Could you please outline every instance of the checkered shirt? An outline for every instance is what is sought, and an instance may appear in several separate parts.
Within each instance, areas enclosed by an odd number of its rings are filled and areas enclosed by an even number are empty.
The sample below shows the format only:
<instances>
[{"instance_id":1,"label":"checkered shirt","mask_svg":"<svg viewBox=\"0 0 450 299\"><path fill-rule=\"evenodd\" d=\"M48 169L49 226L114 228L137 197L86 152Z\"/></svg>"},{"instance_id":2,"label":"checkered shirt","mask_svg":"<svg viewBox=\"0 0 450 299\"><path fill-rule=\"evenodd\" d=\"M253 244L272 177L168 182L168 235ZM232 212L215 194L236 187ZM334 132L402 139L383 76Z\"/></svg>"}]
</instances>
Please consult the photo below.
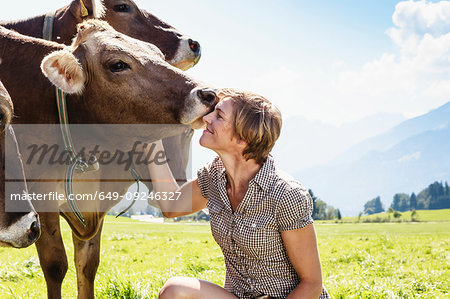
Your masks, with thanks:
<instances>
[{"instance_id":1,"label":"checkered shirt","mask_svg":"<svg viewBox=\"0 0 450 299\"><path fill-rule=\"evenodd\" d=\"M249 183L248 190L235 212L233 212L226 191L226 177L224 165L218 156L214 160L198 171L198 181L202 194L208 201L207 206L209 210L212 235L221 248L225 258L226 270L225 288L240 298L253 298L263 294L278 298L285 298L299 284L300 280L289 259L282 240L280 232L302 228L312 223L312 200L306 189L299 183L275 168L273 159L270 154L266 161L256 175ZM329 298L328 292L324 288L320 298Z\"/></svg>"}]
</instances>

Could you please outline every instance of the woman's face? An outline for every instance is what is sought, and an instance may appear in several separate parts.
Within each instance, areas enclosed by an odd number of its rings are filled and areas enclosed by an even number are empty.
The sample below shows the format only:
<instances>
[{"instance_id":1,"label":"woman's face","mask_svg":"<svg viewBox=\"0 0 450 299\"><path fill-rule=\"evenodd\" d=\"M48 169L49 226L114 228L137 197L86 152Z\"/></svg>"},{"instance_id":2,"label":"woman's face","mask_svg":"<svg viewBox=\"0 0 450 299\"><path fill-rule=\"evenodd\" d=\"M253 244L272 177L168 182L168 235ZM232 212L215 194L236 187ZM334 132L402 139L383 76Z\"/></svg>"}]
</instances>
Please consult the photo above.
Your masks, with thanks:
<instances>
[{"instance_id":1,"label":"woman's face","mask_svg":"<svg viewBox=\"0 0 450 299\"><path fill-rule=\"evenodd\" d=\"M234 145L237 141L234 131L233 116L233 102L231 98L225 98L218 103L212 112L203 117L206 127L200 139L200 145L218 152L234 150Z\"/></svg>"}]
</instances>

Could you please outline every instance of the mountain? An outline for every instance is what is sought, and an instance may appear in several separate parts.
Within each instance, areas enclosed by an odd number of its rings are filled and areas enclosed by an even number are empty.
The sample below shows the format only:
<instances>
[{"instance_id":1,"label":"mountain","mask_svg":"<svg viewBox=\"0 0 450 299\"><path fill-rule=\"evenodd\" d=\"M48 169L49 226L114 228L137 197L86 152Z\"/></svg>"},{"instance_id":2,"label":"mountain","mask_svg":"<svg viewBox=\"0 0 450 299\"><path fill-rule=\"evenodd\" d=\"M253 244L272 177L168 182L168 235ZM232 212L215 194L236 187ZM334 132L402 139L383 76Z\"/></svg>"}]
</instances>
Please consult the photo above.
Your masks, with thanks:
<instances>
[{"instance_id":1,"label":"mountain","mask_svg":"<svg viewBox=\"0 0 450 299\"><path fill-rule=\"evenodd\" d=\"M379 113L363 119L357 122L347 123L339 127L323 122L315 120L309 120L301 116L291 117L284 121L281 135L272 152L277 162L278 166L288 172L293 172L328 163L339 154L352 146L365 139L380 134L405 120L404 116L397 114Z\"/></svg>"},{"instance_id":2,"label":"mountain","mask_svg":"<svg viewBox=\"0 0 450 299\"><path fill-rule=\"evenodd\" d=\"M383 151L388 149L400 141L423 132L439 128L448 125L450 118L450 101L442 106L429 112L421 116L407 120L383 134L377 136L372 138L369 138L336 157L333 161L334 164L342 164L357 160L369 151Z\"/></svg>"},{"instance_id":3,"label":"mountain","mask_svg":"<svg viewBox=\"0 0 450 299\"><path fill-rule=\"evenodd\" d=\"M406 121L403 116L394 114L377 114L353 123L345 124L339 127L323 122L311 120L298 116L284 120L282 134L273 151L277 166L291 174L328 204L340 209L343 215L355 215L362 210L365 202L380 195L385 208L389 207L394 193L405 193L418 192L434 181L450 181L450 142L449 138L450 102L424 115ZM192 170L188 172L195 178L197 170L215 157L215 153L198 145L198 141L202 131L197 131L194 136L192 146ZM137 211L145 210L146 202L139 202L132 208Z\"/></svg>"},{"instance_id":4,"label":"mountain","mask_svg":"<svg viewBox=\"0 0 450 299\"><path fill-rule=\"evenodd\" d=\"M356 122L347 123L339 127L332 125L328 123L315 120L310 120L304 117L300 116L291 117L283 120L281 135L272 152L278 166L289 173L328 163L339 154L366 138L375 136L384 132L405 120L405 117L400 114L396 114L379 113ZM196 130L192 143L192 171L194 178L197 170L213 159L216 155L213 151L203 148L199 145L199 139L202 134L202 130Z\"/></svg>"},{"instance_id":5,"label":"mountain","mask_svg":"<svg viewBox=\"0 0 450 299\"><path fill-rule=\"evenodd\" d=\"M380 195L385 208L388 208L395 193L403 192L409 194L413 192L418 192L434 181L450 181L450 102L426 114L403 122L387 132L364 141L345 152L325 166L317 167L295 173L295 177L314 192L320 198L329 204L340 209L344 215L355 215L363 209L364 203Z\"/></svg>"}]
</instances>

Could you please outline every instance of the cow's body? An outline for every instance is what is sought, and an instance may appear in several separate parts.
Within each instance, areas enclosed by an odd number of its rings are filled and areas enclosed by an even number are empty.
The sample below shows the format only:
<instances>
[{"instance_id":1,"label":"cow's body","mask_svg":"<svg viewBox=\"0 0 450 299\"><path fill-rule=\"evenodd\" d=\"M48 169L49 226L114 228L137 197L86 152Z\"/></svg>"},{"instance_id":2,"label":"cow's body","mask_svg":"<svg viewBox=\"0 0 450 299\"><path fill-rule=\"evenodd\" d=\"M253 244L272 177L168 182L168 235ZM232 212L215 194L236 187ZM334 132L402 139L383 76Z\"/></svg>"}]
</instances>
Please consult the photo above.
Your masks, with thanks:
<instances>
[{"instance_id":1,"label":"cow's body","mask_svg":"<svg viewBox=\"0 0 450 299\"><path fill-rule=\"evenodd\" d=\"M102 18L118 31L135 38L155 44L165 54L165 60L176 67L185 70L193 66L198 62L201 52L200 44L146 11L141 9L131 0L82 0L88 11L88 16L81 17L81 0L74 0L68 5L55 11L53 23L53 33L51 37L53 41L69 45L76 32L76 25L86 18ZM169 165L175 178L181 183L186 181L186 170L191 140L193 133L191 129L184 133L163 139L164 146L169 157ZM23 20L15 21L2 21L0 24L25 35L42 38L45 15L40 15ZM150 191L152 187L149 181L149 175L147 169L141 167L141 173ZM130 177L130 173L124 172L120 175L125 179ZM40 123L49 123L44 118Z\"/></svg>"},{"instance_id":2,"label":"cow's body","mask_svg":"<svg viewBox=\"0 0 450 299\"><path fill-rule=\"evenodd\" d=\"M110 123L192 123L200 120L201 116L210 111L216 97L210 93L194 92L198 86L196 82L165 62L157 49L150 45L125 37L97 22L92 22L78 34L72 52L80 61L82 72L92 71L88 74L67 74L65 70L51 70L61 66L59 61L48 59L43 63L43 69L47 71L47 76L57 85L63 81L83 76L87 78L82 88L69 85L67 92L83 93L81 96L74 95L68 97L68 113L71 123L101 123L105 124ZM57 124L58 120L54 89L41 73L39 68L40 62L46 54L64 49L62 45L22 36L0 28L0 53L4 53L0 70L0 75L15 100L17 118L16 122L27 124ZM77 270L79 297L93 297L93 284L99 260L99 245L102 219L106 214L105 208L97 212L83 213L86 223L84 228L67 209L63 213L74 231L75 259ZM49 297L60 298L61 283L67 270L67 260L61 238L59 227L59 217L57 212L40 213L42 225L42 236L36 244L46 280ZM115 61L120 58L130 64L126 72L144 69L144 73L121 81L103 73L115 68L93 67L93 65L103 63L102 55L118 55ZM121 51L126 52L128 43L134 44L127 54L111 52L111 45L102 46L103 41L119 39ZM49 187L40 187L29 184L33 192L46 193L58 189L62 192L60 183ZM150 140L172 135L164 131L165 136L154 132L145 137ZM114 184L115 190L104 190L123 192L130 183ZM26 177L39 177L35 170L26 168ZM82 192L91 192L95 189L100 191L106 186L93 184L91 189ZM57 142L58 136L48 136L48 143ZM19 140L19 144L26 149L27 140ZM102 170L92 175L97 178L102 177ZM28 81L34 83L25 89L23 83ZM133 140L124 140L124 144L131 145ZM139 83L131 88L129 82ZM108 98L114 105L104 102ZM14 81L20 78L21 85ZM139 59L132 59L135 55L139 55ZM103 80L94 80L99 77ZM192 107L188 112L187 107Z\"/></svg>"},{"instance_id":3,"label":"cow's body","mask_svg":"<svg viewBox=\"0 0 450 299\"><path fill-rule=\"evenodd\" d=\"M60 43L69 44L76 33L76 24L81 22L84 18L101 17L107 21L118 31L144 41L150 42L159 47L165 56L166 61L179 68L184 70L195 65L199 60L201 51L199 43L180 33L176 29L147 12L138 8L132 0L113 0L83 0L83 4L88 8L88 16L81 18L81 1L73 0L69 5L57 10L54 15L54 20L52 40ZM91 223L91 233L79 227L79 222L72 213L62 213L74 230L75 260L77 271L79 294L92 294L94 277L99 262L100 238L102 224L101 215L97 214L95 226ZM51 274L45 274L48 284L49 294L57 294L60 287L60 282L66 273L67 263L59 231L59 219L57 213L40 213L44 223L43 230L54 233L50 236L45 232L38 248L48 247L48 251L56 254L46 255L44 250L38 250L42 264L50 265L43 269ZM185 133L163 139L164 146L169 157L169 165L175 177L181 183L186 180L186 168L193 129L188 129ZM43 37L43 29L45 14L24 20L10 22L6 21L0 23L6 27L26 35L37 37ZM51 100L49 104L51 108L36 121L40 123L53 123L56 113L56 107ZM100 189L105 190L118 190L122 195L132 182L120 185L109 182L101 182ZM149 175L147 169L137 164L139 171L150 190ZM39 88L40 97L47 99L51 98L52 91L44 86ZM130 180L130 173L117 168L116 177L125 180ZM88 241L82 241L78 238L91 238L95 231L97 235ZM29 105L39 105L39 103L30 101ZM68 114L72 119L73 111ZM19 85L16 90L21 93ZM21 97L28 96L24 92ZM21 124L26 121L20 119ZM40 107L28 107L34 109Z\"/></svg>"},{"instance_id":4,"label":"cow's body","mask_svg":"<svg viewBox=\"0 0 450 299\"><path fill-rule=\"evenodd\" d=\"M5 185L5 177L14 181L9 182L9 188L8 192L12 194L27 194L28 191L24 175L23 166L14 132L10 124L13 114L13 106L9 95L1 82L0 83L0 162L0 246L4 246L20 248L26 247L32 244L39 237L40 231L39 219L29 200L14 202L6 198ZM5 164L5 152L9 153L6 159L9 162Z\"/></svg>"},{"instance_id":5,"label":"cow's body","mask_svg":"<svg viewBox=\"0 0 450 299\"><path fill-rule=\"evenodd\" d=\"M55 11L51 39L56 42L69 45L77 31L75 26L87 18L100 18L106 20L115 30L138 39L154 44L163 52L166 61L178 68L185 70L193 66L200 60L201 48L198 42L183 34L176 29L145 10L141 9L131 0L83 0L82 2L88 10L88 16L82 16L80 0L73 0L70 4ZM186 133L162 139L167 154L170 158L169 165L175 178L181 183L186 180L186 169L188 161L188 157L193 131L188 129ZM22 34L39 38L43 37L45 14L23 20L15 21L1 21L0 25L18 32ZM148 182L149 178L146 169L142 169L142 175ZM124 172L122 175L124 179L129 177L129 173ZM151 190L151 184L147 184ZM42 123L47 123L44 119Z\"/></svg>"},{"instance_id":6,"label":"cow's body","mask_svg":"<svg viewBox=\"0 0 450 299\"><path fill-rule=\"evenodd\" d=\"M68 5L55 11L52 29L53 33L51 37L53 41L69 45L76 33L76 25L86 18L102 18L118 31L134 38L155 44L163 52L166 61L178 68L185 70L195 65L200 58L201 52L200 44L159 19L150 13L140 8L131 0L82 0L74 0ZM184 133L163 139L166 152L169 157L169 165L175 178L181 183L186 180L186 170L191 140L193 134L193 130L188 130ZM42 38L44 22L46 15L40 15L23 20L15 21L1 21L1 25L25 35ZM88 15L83 17L81 9L82 2L88 10ZM147 169L142 169L141 173L145 180L149 180ZM129 173L124 172L122 175L124 179L129 177ZM38 123L49 123L44 119ZM150 189L152 184L147 184Z\"/></svg>"}]
</instances>

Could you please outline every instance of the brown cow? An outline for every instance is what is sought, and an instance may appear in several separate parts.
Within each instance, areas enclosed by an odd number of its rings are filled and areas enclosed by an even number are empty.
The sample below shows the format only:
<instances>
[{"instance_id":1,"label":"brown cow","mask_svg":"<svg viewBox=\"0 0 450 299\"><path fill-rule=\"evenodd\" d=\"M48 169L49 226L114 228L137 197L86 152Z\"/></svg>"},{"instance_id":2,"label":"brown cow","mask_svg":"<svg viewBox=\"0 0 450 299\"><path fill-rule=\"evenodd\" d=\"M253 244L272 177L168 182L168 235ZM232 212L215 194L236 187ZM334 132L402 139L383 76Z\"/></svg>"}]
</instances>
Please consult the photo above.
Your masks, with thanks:
<instances>
[{"instance_id":1,"label":"brown cow","mask_svg":"<svg viewBox=\"0 0 450 299\"><path fill-rule=\"evenodd\" d=\"M52 40L64 44L69 45L76 32L76 25L85 19L92 18L100 18L107 21L113 28L120 32L135 38L152 43L158 47L163 53L167 62L183 70L188 69L196 64L200 58L201 50L199 43L184 35L171 26L144 10L139 8L132 0L102 0L81 0L73 0L70 4L55 11ZM27 19L18 21L6 21L0 22L0 25L26 35L43 38L43 29L45 14ZM87 9L88 15L84 16L82 14L81 2Z\"/></svg>"},{"instance_id":2,"label":"brown cow","mask_svg":"<svg viewBox=\"0 0 450 299\"><path fill-rule=\"evenodd\" d=\"M9 95L0 81L0 134L1 138L0 149L0 229L0 246L13 247L20 248L27 247L35 242L40 234L40 226L37 214L29 200L20 200L16 202L9 202L6 205L5 188L5 171L7 172L6 176L10 178L17 178L14 182L9 183L9 193L21 195L28 192L25 180L22 162L21 158L19 154L15 134L10 124L13 114L13 106ZM5 151L8 153L6 169L5 168Z\"/></svg>"},{"instance_id":3,"label":"brown cow","mask_svg":"<svg viewBox=\"0 0 450 299\"><path fill-rule=\"evenodd\" d=\"M52 40L69 45L76 31L76 24L80 22L85 18L102 18L106 20L118 31L136 38L153 43L160 48L165 56L166 61L179 68L185 70L195 65L200 58L201 49L199 43L180 33L174 28L146 11L141 9L131 0L103 0L103 4L100 0L73 0L69 5L55 11ZM188 129L183 134L163 139L166 152L169 157L169 165L180 184L186 181L186 168L188 160L189 147L193 133L192 129ZM37 37L42 37L42 28L44 24L44 14L24 20L9 22L0 22L0 24L26 35ZM102 183L102 190L116 190L123 194L128 188L131 183L121 186L107 181ZM152 189L147 169L141 165L136 165L140 172L148 188ZM131 178L129 172L118 170L114 171L118 179L120 173L124 180ZM81 2L85 5L88 11L88 16L82 17ZM100 245L96 243L96 246L89 246L98 251ZM98 254L93 252L94 259ZM99 242L99 236L94 242ZM81 243L79 247L85 247Z\"/></svg>"},{"instance_id":4,"label":"brown cow","mask_svg":"<svg viewBox=\"0 0 450 299\"><path fill-rule=\"evenodd\" d=\"M183 70L188 69L196 64L200 58L201 50L199 43L182 34L168 24L162 21L155 16L140 8L132 0L82 0L73 0L70 4L56 11L53 26L52 40L69 45L76 32L76 25L86 18L101 18L105 20L116 30L132 37L155 44L163 53L167 62ZM182 134L163 139L163 141L169 160L169 165L175 177L181 184L186 180L186 169L188 161L189 149L193 133L191 129ZM0 25L26 35L42 38L45 14L19 21L2 21ZM141 174L145 178L150 191L152 187L147 169L141 168ZM87 9L88 16L82 16L82 2ZM124 172L123 177L128 178L130 173Z\"/></svg>"},{"instance_id":5,"label":"brown cow","mask_svg":"<svg viewBox=\"0 0 450 299\"><path fill-rule=\"evenodd\" d=\"M166 61L178 68L185 70L195 65L200 58L201 50L199 43L184 35L168 24L162 21L155 16L140 8L132 0L82 0L73 0L70 4L60 9L56 10L53 28L52 40L69 45L76 32L76 25L86 18L101 18L105 20L116 30L132 37L155 44L164 53ZM186 169L188 161L189 149L193 133L191 129L182 134L166 138L163 141L169 160L169 165L175 177L181 184L186 180ZM42 38L45 14L27 19L18 21L2 21L0 25L26 35ZM143 168L141 172L150 191L152 187L147 169ZM88 16L82 16L81 3L88 9ZM127 178L129 174L124 172L122 177Z\"/></svg>"},{"instance_id":6,"label":"brown cow","mask_svg":"<svg viewBox=\"0 0 450 299\"><path fill-rule=\"evenodd\" d=\"M120 34L101 21L90 21L83 24L69 52L61 45L20 35L5 29L0 29L0 52L3 60L0 76L15 100L17 120L25 124L58 124L54 90L40 73L39 66L40 60L48 53L58 50L45 58L42 64L42 68L51 81L68 93L76 93L68 97L68 113L71 123L114 123L118 124L137 123L180 123L198 125L202 123L201 117L210 111L216 100L214 92L200 88L200 84L164 61L161 52L154 46ZM99 245L101 224L106 211L102 210L97 212L83 212L87 227L82 227L73 217L73 213L64 213L74 231L74 235L86 241L74 239L79 297L93 297L94 291L93 284L99 261ZM36 244L47 284L48 297L58 299L61 295L61 284L67 270L67 260L61 238L58 213L40 213L42 224L42 236ZM60 188L61 184L42 189L42 184L34 186L30 183L32 191L44 193ZM148 140L169 136L171 132L147 132L151 134L143 138ZM40 177L38 173L26 167L26 178ZM25 151L29 140L19 140L19 143ZM34 83L24 87L20 80ZM126 146L132 144L132 140L123 139ZM49 143L56 142L49 139Z\"/></svg>"}]
</instances>

